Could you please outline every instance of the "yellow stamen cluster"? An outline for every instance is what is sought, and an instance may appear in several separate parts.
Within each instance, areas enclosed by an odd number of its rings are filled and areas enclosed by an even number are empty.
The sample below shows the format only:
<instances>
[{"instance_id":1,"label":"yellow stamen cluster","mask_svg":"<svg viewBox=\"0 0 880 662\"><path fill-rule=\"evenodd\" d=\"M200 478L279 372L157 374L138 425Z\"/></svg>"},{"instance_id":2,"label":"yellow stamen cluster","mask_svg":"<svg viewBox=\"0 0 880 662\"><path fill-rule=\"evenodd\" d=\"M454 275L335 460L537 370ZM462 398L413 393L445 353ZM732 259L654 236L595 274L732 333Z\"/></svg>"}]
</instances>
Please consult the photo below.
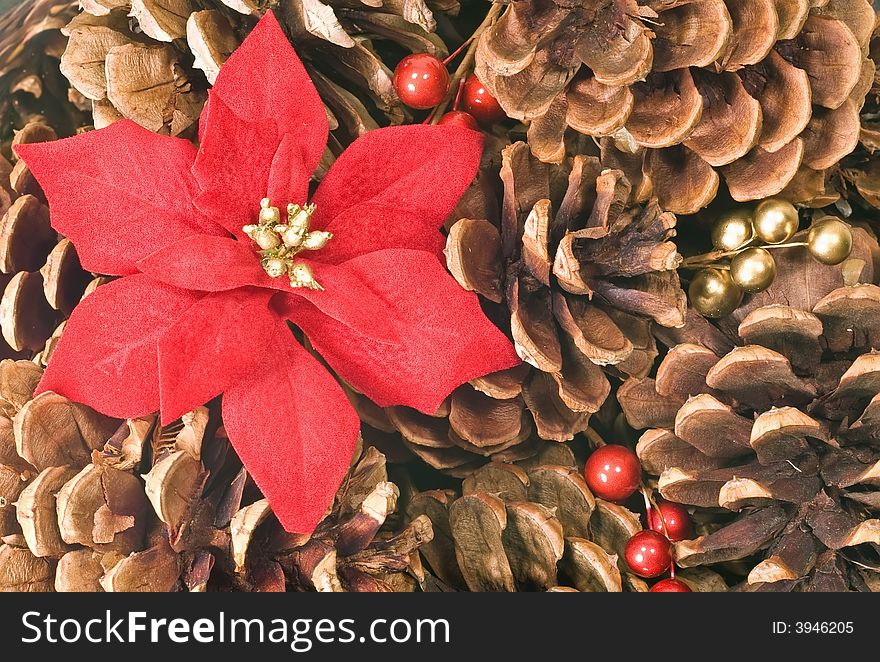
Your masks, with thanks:
<instances>
[{"instance_id":1,"label":"yellow stamen cluster","mask_svg":"<svg viewBox=\"0 0 880 662\"><path fill-rule=\"evenodd\" d=\"M309 230L311 217L315 210L315 205L309 204L302 206L292 203L287 206L287 224L281 224L280 209L271 206L270 198L263 198L260 204L259 224L244 225L243 230L260 248L261 263L266 273L272 277L289 276L291 287L324 290L315 279L312 269L305 262L298 262L293 258L303 251L312 251L322 249L332 237L330 232Z\"/></svg>"}]
</instances>

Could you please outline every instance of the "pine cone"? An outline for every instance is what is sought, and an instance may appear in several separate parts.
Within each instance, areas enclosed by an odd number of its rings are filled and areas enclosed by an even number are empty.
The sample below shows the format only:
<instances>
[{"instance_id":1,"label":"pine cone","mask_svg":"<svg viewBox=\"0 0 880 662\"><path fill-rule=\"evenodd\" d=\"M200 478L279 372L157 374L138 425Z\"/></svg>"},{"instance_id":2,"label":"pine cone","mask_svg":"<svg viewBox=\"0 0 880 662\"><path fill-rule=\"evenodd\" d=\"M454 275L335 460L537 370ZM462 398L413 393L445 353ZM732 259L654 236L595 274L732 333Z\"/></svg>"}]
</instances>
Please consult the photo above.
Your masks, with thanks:
<instances>
[{"instance_id":1,"label":"pine cone","mask_svg":"<svg viewBox=\"0 0 880 662\"><path fill-rule=\"evenodd\" d=\"M43 350L59 323L68 316L85 291L91 277L82 271L73 246L51 229L44 195L23 162L16 161L11 145L52 140L81 131L90 120L83 110L85 100L69 84L59 70L59 61L67 40L60 30L76 13L76 2L61 0L28 0L0 17L0 285L3 289L0 316L3 337L0 341L0 358L25 358ZM44 361L48 354L44 350L40 358Z\"/></svg>"},{"instance_id":2,"label":"pine cone","mask_svg":"<svg viewBox=\"0 0 880 662\"><path fill-rule=\"evenodd\" d=\"M404 435L410 449L430 465L464 476L487 456L510 462L534 454L543 440L564 441L587 429L590 416L598 411L611 391L606 374L647 376L657 352L650 330L652 321L669 326L684 324L685 300L675 269L680 259L673 243L675 216L660 212L655 200L643 206L629 204L631 187L621 170L602 170L596 157L579 156L561 166L550 166L534 159L525 143L516 143L502 150L501 179L505 187L499 219L460 219L451 227L446 248L448 268L463 287L481 294L490 317L511 336L525 365L478 379L456 390L434 418L400 406L387 411L388 420Z\"/></svg>"},{"instance_id":3,"label":"pine cone","mask_svg":"<svg viewBox=\"0 0 880 662\"><path fill-rule=\"evenodd\" d=\"M84 100L69 84L59 70L59 61L67 41L60 30L76 13L78 3L72 0L27 0L17 3L16 7L0 15L0 153L9 156L9 145L15 131L34 121L40 121L53 127L59 135L68 136L85 123ZM0 189L0 208L4 192Z\"/></svg>"},{"instance_id":4,"label":"pine cone","mask_svg":"<svg viewBox=\"0 0 880 662\"><path fill-rule=\"evenodd\" d=\"M0 578L0 586L6 590L52 590L58 559L68 551L85 544L97 551L118 556L140 549L145 523L143 515L148 505L137 480L131 474L94 465L91 461L92 450L100 447L118 426L117 422L50 392L32 397L43 370L33 362L5 360L0 363L0 504L0 534L10 556L20 568Z\"/></svg>"},{"instance_id":5,"label":"pine cone","mask_svg":"<svg viewBox=\"0 0 880 662\"><path fill-rule=\"evenodd\" d=\"M880 432L875 411L880 398L880 287L876 286L873 258L880 246L864 229L855 228L853 256L841 267L822 267L797 247L778 251L779 276L769 290L755 296L716 328L696 319L667 339L672 347L657 369L656 379L629 379L617 394L630 425L638 429L647 428L636 449L646 471L659 476L658 487L663 498L693 506L704 535L675 544L674 555L681 567L721 567L736 581L746 575L740 590L805 591L867 590L876 585L877 547L880 542L880 521L872 516L880 506L873 475L880 463ZM724 342L734 335L738 345L725 354Z\"/></svg>"},{"instance_id":6,"label":"pine cone","mask_svg":"<svg viewBox=\"0 0 880 662\"><path fill-rule=\"evenodd\" d=\"M657 196L663 209L690 214L712 202L719 184L718 168L735 200L760 199L783 192L794 179L815 178L855 148L859 111L872 80L875 65L866 56L876 16L868 0L826 0L819 2L780 3L773 0L596 0L577 6L558 0L514 0L497 23L482 34L477 55L477 74L511 117L529 122L529 141L535 154L548 162L561 158L564 133L568 127L590 136L612 136L618 150L633 153L645 179L638 188ZM797 185L783 194L799 202Z\"/></svg>"},{"instance_id":7,"label":"pine cone","mask_svg":"<svg viewBox=\"0 0 880 662\"><path fill-rule=\"evenodd\" d=\"M425 579L418 551L422 545L430 542L434 535L431 521L426 517L413 518L404 528L388 526L397 506L399 491L396 485L388 480L384 455L370 446L356 463L338 493L332 511L309 538L280 534L272 543L278 561L301 590L386 592L387 591L415 591Z\"/></svg>"},{"instance_id":8,"label":"pine cone","mask_svg":"<svg viewBox=\"0 0 880 662\"><path fill-rule=\"evenodd\" d=\"M813 191L818 200L828 205L826 193L830 190L834 197L830 201L835 202L842 196L844 209L854 210L875 224L880 220L880 167L875 156L880 144L880 82L875 72L874 81L860 115L861 123L858 147L853 153L841 162L829 181L816 182ZM880 53L880 40L875 36L871 43L871 54L876 62Z\"/></svg>"},{"instance_id":9,"label":"pine cone","mask_svg":"<svg viewBox=\"0 0 880 662\"><path fill-rule=\"evenodd\" d=\"M208 90L220 68L265 11L273 7L293 41L327 107L332 135L342 146L378 124L366 107L375 105L384 120L399 125L404 119L404 110L393 89L391 72L377 47L387 42L408 50L430 52L444 57L448 50L433 32L437 25L433 11L458 13L457 0L438 0L429 6L422 0L409 0L366 4L344 0L288 0L282 3L274 1L184 0L164 1L148 0L91 0L82 3L84 11L63 30L71 39L62 59L62 71L85 97L92 100L96 126L100 128L121 117L127 117L155 132L192 135Z\"/></svg>"},{"instance_id":10,"label":"pine cone","mask_svg":"<svg viewBox=\"0 0 880 662\"><path fill-rule=\"evenodd\" d=\"M461 491L433 490L414 494L406 508L411 517L428 516L433 523L435 538L420 550L431 572L427 590L505 591L530 590L604 592L648 591L646 583L629 572L623 559L623 549L628 539L642 527L638 516L622 506L595 498L587 486L569 448L562 444L545 446L539 455L515 465L494 461L474 471L461 485ZM719 582L712 572L685 573L685 578L697 591Z\"/></svg>"},{"instance_id":11,"label":"pine cone","mask_svg":"<svg viewBox=\"0 0 880 662\"><path fill-rule=\"evenodd\" d=\"M416 550L433 535L427 519L412 521L404 530L392 530L385 521L394 514L399 491L386 474L384 456L372 447L365 450L355 462L326 518L321 522L311 536L285 533L275 518L268 504L248 477L208 409L202 407L190 417L185 417L182 429L174 435L177 425L159 435L168 442L160 445L151 472L144 476L146 492L156 513L165 525L163 539L181 557L182 579L190 590L275 590L362 591L414 591L421 573ZM212 438L210 446L203 443Z\"/></svg>"},{"instance_id":12,"label":"pine cone","mask_svg":"<svg viewBox=\"0 0 880 662\"><path fill-rule=\"evenodd\" d=\"M216 413L203 406L169 427L157 426L154 416L119 423L51 392L32 396L43 370L32 361L0 361L0 559L0 590L70 591L271 590L413 590L418 584L420 570L416 550L433 535L429 521L421 519L400 530L385 521L394 511L398 490L386 475L383 455L368 448L349 474L331 511L311 537L285 534L256 486L250 481L225 436Z\"/></svg>"},{"instance_id":13,"label":"pine cone","mask_svg":"<svg viewBox=\"0 0 880 662\"><path fill-rule=\"evenodd\" d=\"M45 365L54 342L60 334L59 324L65 320L87 291L101 283L81 268L77 254L70 241L61 237L51 228L44 195L22 160L13 166L0 155L0 285L4 289L0 306L0 326L3 338L0 342L0 358L25 358L40 352L39 361ZM39 119L33 119L15 134L12 145L58 139L57 131Z\"/></svg>"}]
</instances>

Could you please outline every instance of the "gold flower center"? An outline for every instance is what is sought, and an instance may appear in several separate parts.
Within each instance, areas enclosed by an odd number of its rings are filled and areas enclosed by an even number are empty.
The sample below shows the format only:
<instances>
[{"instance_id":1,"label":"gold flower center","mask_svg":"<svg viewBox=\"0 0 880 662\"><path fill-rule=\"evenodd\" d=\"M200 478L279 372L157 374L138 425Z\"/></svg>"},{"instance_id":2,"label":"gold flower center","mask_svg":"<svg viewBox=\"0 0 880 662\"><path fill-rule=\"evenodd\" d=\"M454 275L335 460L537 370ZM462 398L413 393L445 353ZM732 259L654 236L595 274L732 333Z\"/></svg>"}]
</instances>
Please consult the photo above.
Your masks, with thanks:
<instances>
[{"instance_id":1,"label":"gold flower center","mask_svg":"<svg viewBox=\"0 0 880 662\"><path fill-rule=\"evenodd\" d=\"M292 203L287 206L287 224L281 224L280 209L272 206L269 198L263 198L260 203L259 223L247 225L241 229L260 247L261 264L268 275L274 278L289 275L291 288L304 288L323 290L320 284L315 280L313 272L309 265L294 259L301 251L312 251L322 249L332 237L331 233L323 231L309 231L311 217L315 210L314 203L303 206Z\"/></svg>"}]
</instances>

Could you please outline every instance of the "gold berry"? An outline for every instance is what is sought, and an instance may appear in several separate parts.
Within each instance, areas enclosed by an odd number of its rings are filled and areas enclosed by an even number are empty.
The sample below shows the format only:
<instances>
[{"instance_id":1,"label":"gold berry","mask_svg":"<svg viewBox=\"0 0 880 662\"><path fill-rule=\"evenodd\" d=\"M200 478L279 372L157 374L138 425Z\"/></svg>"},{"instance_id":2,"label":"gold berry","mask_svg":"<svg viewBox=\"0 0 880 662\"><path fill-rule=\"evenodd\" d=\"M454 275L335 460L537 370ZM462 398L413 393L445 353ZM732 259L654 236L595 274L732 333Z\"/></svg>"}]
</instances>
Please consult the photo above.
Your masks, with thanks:
<instances>
[{"instance_id":1,"label":"gold berry","mask_svg":"<svg viewBox=\"0 0 880 662\"><path fill-rule=\"evenodd\" d=\"M319 285L315 279L313 271L307 263L297 262L291 265L289 269L290 285L294 288L303 288L319 290L324 289Z\"/></svg>"},{"instance_id":2,"label":"gold berry","mask_svg":"<svg viewBox=\"0 0 880 662\"><path fill-rule=\"evenodd\" d=\"M758 247L753 247L744 250L735 256L730 262L730 274L732 279L744 292L753 293L762 291L771 285L776 275L776 265L774 259L768 250Z\"/></svg>"},{"instance_id":3,"label":"gold berry","mask_svg":"<svg viewBox=\"0 0 880 662\"><path fill-rule=\"evenodd\" d=\"M251 235L252 239L256 242L261 249L266 250L270 250L278 247L281 243L281 241L277 234L271 228L264 226L260 226L255 229Z\"/></svg>"},{"instance_id":4,"label":"gold berry","mask_svg":"<svg viewBox=\"0 0 880 662\"><path fill-rule=\"evenodd\" d=\"M834 217L826 217L814 223L809 230L807 237L807 243L810 254L818 261L827 265L836 265L844 261L851 254L853 243L852 232L847 224Z\"/></svg>"},{"instance_id":5,"label":"gold berry","mask_svg":"<svg viewBox=\"0 0 880 662\"><path fill-rule=\"evenodd\" d=\"M288 207L288 226L304 233L308 231L310 223L310 219L313 212L312 206L307 205L305 208L295 204L290 204Z\"/></svg>"},{"instance_id":6,"label":"gold berry","mask_svg":"<svg viewBox=\"0 0 880 662\"><path fill-rule=\"evenodd\" d=\"M729 251L737 250L751 241L754 236L754 231L751 212L745 208L737 208L723 214L713 228L711 236L712 242L716 250Z\"/></svg>"},{"instance_id":7,"label":"gold berry","mask_svg":"<svg viewBox=\"0 0 880 662\"><path fill-rule=\"evenodd\" d=\"M264 261L264 269L270 277L279 277L287 271L287 264L282 258L269 258Z\"/></svg>"},{"instance_id":8,"label":"gold berry","mask_svg":"<svg viewBox=\"0 0 880 662\"><path fill-rule=\"evenodd\" d=\"M302 245L305 250L319 250L325 247L328 242L332 237L331 232L321 231L311 231L305 237Z\"/></svg>"},{"instance_id":9,"label":"gold berry","mask_svg":"<svg viewBox=\"0 0 880 662\"><path fill-rule=\"evenodd\" d=\"M286 226L287 228L282 235L284 243L286 246L295 248L301 245L306 235L305 231L291 226Z\"/></svg>"},{"instance_id":10,"label":"gold berry","mask_svg":"<svg viewBox=\"0 0 880 662\"><path fill-rule=\"evenodd\" d=\"M280 222L280 212L278 208L271 206L271 202L269 198L263 198L260 202L261 209L259 213L259 219L261 224L270 224Z\"/></svg>"},{"instance_id":11,"label":"gold berry","mask_svg":"<svg viewBox=\"0 0 880 662\"><path fill-rule=\"evenodd\" d=\"M696 273L690 284L688 294L691 303L697 311L706 317L713 318L719 318L727 316L737 308L742 300L743 292L731 277L729 271L711 268L707 268Z\"/></svg>"},{"instance_id":12,"label":"gold berry","mask_svg":"<svg viewBox=\"0 0 880 662\"><path fill-rule=\"evenodd\" d=\"M754 216L754 226L757 236L766 243L775 244L782 243L789 240L798 231L799 221L797 210L789 201L773 198L762 201L757 207Z\"/></svg>"}]
</instances>

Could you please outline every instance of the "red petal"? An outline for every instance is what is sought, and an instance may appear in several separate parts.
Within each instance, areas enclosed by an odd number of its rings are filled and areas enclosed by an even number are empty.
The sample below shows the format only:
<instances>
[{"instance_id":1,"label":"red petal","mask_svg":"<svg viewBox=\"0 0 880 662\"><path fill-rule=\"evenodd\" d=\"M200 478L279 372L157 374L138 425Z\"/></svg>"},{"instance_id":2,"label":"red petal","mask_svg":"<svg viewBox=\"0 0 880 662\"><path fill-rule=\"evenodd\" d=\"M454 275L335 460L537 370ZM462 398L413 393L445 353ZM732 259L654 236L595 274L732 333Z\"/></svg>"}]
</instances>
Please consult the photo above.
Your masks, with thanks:
<instances>
[{"instance_id":1,"label":"red petal","mask_svg":"<svg viewBox=\"0 0 880 662\"><path fill-rule=\"evenodd\" d=\"M317 281L325 289L317 290L302 288L294 290L295 294L309 301L324 314L349 327L354 331L377 341L397 343L401 341L397 329L394 310L389 307L384 298L384 293L377 289L370 274L348 268L346 264L338 265L312 263Z\"/></svg>"},{"instance_id":2,"label":"red petal","mask_svg":"<svg viewBox=\"0 0 880 662\"><path fill-rule=\"evenodd\" d=\"M260 257L250 239L239 241L226 237L201 236L190 237L165 247L138 261L137 266L141 271L165 283L186 289L215 292L249 286L290 289L286 280L269 278L260 263Z\"/></svg>"},{"instance_id":3,"label":"red petal","mask_svg":"<svg viewBox=\"0 0 880 662\"><path fill-rule=\"evenodd\" d=\"M260 362L266 360L265 351L275 339L279 328L286 331L286 327L280 318L268 308L268 301L275 292L253 288L244 288L233 291L208 294L195 304L169 328L159 338L159 377L162 419L164 425L210 400L238 382L251 372L259 368Z\"/></svg>"},{"instance_id":4,"label":"red petal","mask_svg":"<svg viewBox=\"0 0 880 662\"><path fill-rule=\"evenodd\" d=\"M287 133L282 138L279 146L273 157L270 169L268 185L268 197L283 208L288 202L305 203L308 197L310 178L315 169L320 158L320 152L316 160L308 151L308 145L304 149L302 135L298 133ZM322 138L326 143L326 129Z\"/></svg>"},{"instance_id":5,"label":"red petal","mask_svg":"<svg viewBox=\"0 0 880 662\"><path fill-rule=\"evenodd\" d=\"M211 95L208 128L192 170L201 191L195 198L195 205L205 214L220 223L230 232L244 240L248 239L241 230L243 226L256 221L260 208L259 201L266 196L270 167L279 141L277 125L268 120L245 121L237 116L218 97ZM284 202L272 201L277 205Z\"/></svg>"},{"instance_id":6,"label":"red petal","mask_svg":"<svg viewBox=\"0 0 880 662\"><path fill-rule=\"evenodd\" d=\"M461 127L409 125L371 131L358 138L334 163L311 200L317 205L312 227L333 231L335 239L315 257L321 261L336 263L373 251L397 247L423 250L438 254L445 242L438 230L476 174L481 155L482 134Z\"/></svg>"},{"instance_id":7,"label":"red petal","mask_svg":"<svg viewBox=\"0 0 880 662\"><path fill-rule=\"evenodd\" d=\"M381 406L406 405L432 414L448 394L461 384L481 375L515 366L520 363L511 343L483 314L476 295L463 290L445 270L436 257L425 252L399 249L378 251L352 260L344 265L371 282L374 291L382 293L391 316L389 321L397 327L399 339L396 343L383 343L361 334L291 297L287 298L284 314L303 329L316 349L343 379Z\"/></svg>"},{"instance_id":8,"label":"red petal","mask_svg":"<svg viewBox=\"0 0 880 662\"><path fill-rule=\"evenodd\" d=\"M188 141L155 134L128 120L120 120L106 128L67 139L45 143L18 145L16 151L38 180L49 201L53 228L73 241L83 267L92 272L119 275L136 274L135 262L142 257L182 237L200 233L221 234L222 230L199 213L192 205L195 189L191 168L197 151Z\"/></svg>"},{"instance_id":9,"label":"red petal","mask_svg":"<svg viewBox=\"0 0 880 662\"><path fill-rule=\"evenodd\" d=\"M211 93L204 121L200 125L201 146L194 171L201 189L196 205L233 232L240 233L240 228L257 217L259 199L269 195L277 206L283 206L290 202L305 202L309 177L316 167L326 145L328 126L323 104L305 70L274 16L270 10L222 67Z\"/></svg>"},{"instance_id":10,"label":"red petal","mask_svg":"<svg viewBox=\"0 0 880 662\"><path fill-rule=\"evenodd\" d=\"M157 410L160 402L157 342L160 336L174 321L199 299L199 295L162 284L144 275L134 275L117 280L100 287L87 297L74 309L37 391L55 391L74 401L83 403L107 415L120 418L143 416Z\"/></svg>"},{"instance_id":11,"label":"red petal","mask_svg":"<svg viewBox=\"0 0 880 662\"><path fill-rule=\"evenodd\" d=\"M147 274L170 285L192 290L216 292L250 286L273 289L296 294L309 300L324 313L362 333L381 341L395 341L397 337L396 329L391 322L392 317L380 293L375 292L369 279L343 266L315 263L301 259L314 267L317 281L324 287L323 291L291 288L286 277L272 278L263 270L254 244L248 238L247 243L224 237L202 236L191 237L164 248L138 262L138 268Z\"/></svg>"},{"instance_id":12,"label":"red petal","mask_svg":"<svg viewBox=\"0 0 880 662\"><path fill-rule=\"evenodd\" d=\"M281 524L290 532L311 533L325 513L348 469L359 434L359 420L340 387L320 363L296 342L289 332L282 330L263 357L263 367L226 392L223 399L223 421L230 440L245 466L269 501Z\"/></svg>"}]
</instances>

